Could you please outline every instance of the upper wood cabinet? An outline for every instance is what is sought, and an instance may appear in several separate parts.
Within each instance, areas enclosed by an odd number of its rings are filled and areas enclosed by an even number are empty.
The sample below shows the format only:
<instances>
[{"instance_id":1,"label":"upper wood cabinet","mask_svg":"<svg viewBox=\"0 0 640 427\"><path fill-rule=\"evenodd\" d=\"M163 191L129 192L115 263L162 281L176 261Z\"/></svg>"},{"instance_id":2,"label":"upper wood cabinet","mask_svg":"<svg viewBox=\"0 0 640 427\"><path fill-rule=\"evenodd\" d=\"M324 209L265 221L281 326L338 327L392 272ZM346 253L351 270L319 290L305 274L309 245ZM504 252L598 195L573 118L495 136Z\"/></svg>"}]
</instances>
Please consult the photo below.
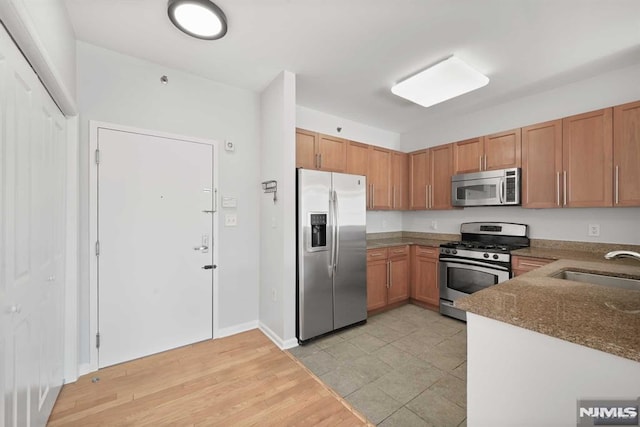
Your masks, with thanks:
<instances>
[{"instance_id":1,"label":"upper wood cabinet","mask_svg":"<svg viewBox=\"0 0 640 427\"><path fill-rule=\"evenodd\" d=\"M301 129L296 129L296 167L308 169L317 169L317 155L316 155L318 135L316 132L312 132Z\"/></svg>"},{"instance_id":2,"label":"upper wood cabinet","mask_svg":"<svg viewBox=\"0 0 640 427\"><path fill-rule=\"evenodd\" d=\"M391 173L392 153L390 150L374 146L369 146L368 163L368 175L369 199L368 208L374 210L386 210L391 209Z\"/></svg>"},{"instance_id":3,"label":"upper wood cabinet","mask_svg":"<svg viewBox=\"0 0 640 427\"><path fill-rule=\"evenodd\" d=\"M454 174L468 173L489 170L494 170L518 167L521 167L521 131L520 128L485 136L481 138L475 138L454 143Z\"/></svg>"},{"instance_id":4,"label":"upper wood cabinet","mask_svg":"<svg viewBox=\"0 0 640 427\"><path fill-rule=\"evenodd\" d=\"M640 206L640 101L619 106L614 108L614 152L613 156L614 178L614 206Z\"/></svg>"},{"instance_id":5,"label":"upper wood cabinet","mask_svg":"<svg viewBox=\"0 0 640 427\"><path fill-rule=\"evenodd\" d=\"M394 151L391 154L391 208L395 210L409 210L409 154Z\"/></svg>"},{"instance_id":6,"label":"upper wood cabinet","mask_svg":"<svg viewBox=\"0 0 640 427\"><path fill-rule=\"evenodd\" d=\"M451 200L451 177L453 173L453 144L448 144L436 147L430 149L430 194L431 198L430 203L430 208L439 210L452 209Z\"/></svg>"},{"instance_id":7,"label":"upper wood cabinet","mask_svg":"<svg viewBox=\"0 0 640 427\"><path fill-rule=\"evenodd\" d=\"M310 169L314 169L338 172L346 172L347 154L347 140L340 138L321 134L301 129L296 129L296 167Z\"/></svg>"},{"instance_id":8,"label":"upper wood cabinet","mask_svg":"<svg viewBox=\"0 0 640 427\"><path fill-rule=\"evenodd\" d=\"M367 176L368 172L368 160L369 146L365 144L349 141L347 145L347 160L346 173Z\"/></svg>"},{"instance_id":9,"label":"upper wood cabinet","mask_svg":"<svg viewBox=\"0 0 640 427\"><path fill-rule=\"evenodd\" d=\"M417 151L409 154L409 175L410 209L414 210L429 209L429 194L430 162L429 149Z\"/></svg>"},{"instance_id":10,"label":"upper wood cabinet","mask_svg":"<svg viewBox=\"0 0 640 427\"><path fill-rule=\"evenodd\" d=\"M563 190L563 205L570 207L587 207L612 206L613 182L613 141L612 122L613 108L605 109L569 117L563 119Z\"/></svg>"},{"instance_id":11,"label":"upper wood cabinet","mask_svg":"<svg viewBox=\"0 0 640 427\"><path fill-rule=\"evenodd\" d=\"M563 188L561 184L562 172L562 120L556 120L526 127L522 129L522 206L528 208L556 208L562 206L562 194Z\"/></svg>"},{"instance_id":12,"label":"upper wood cabinet","mask_svg":"<svg viewBox=\"0 0 640 427\"><path fill-rule=\"evenodd\" d=\"M482 170L484 156L484 152L482 138L474 138L467 140L461 141L454 143L454 174L478 172Z\"/></svg>"},{"instance_id":13,"label":"upper wood cabinet","mask_svg":"<svg viewBox=\"0 0 640 427\"><path fill-rule=\"evenodd\" d=\"M409 178L410 196L410 209L416 210L435 209L451 209L451 178L453 167L453 144L447 144L435 147L426 150L422 150L409 154L410 160L410 174Z\"/></svg>"}]
</instances>

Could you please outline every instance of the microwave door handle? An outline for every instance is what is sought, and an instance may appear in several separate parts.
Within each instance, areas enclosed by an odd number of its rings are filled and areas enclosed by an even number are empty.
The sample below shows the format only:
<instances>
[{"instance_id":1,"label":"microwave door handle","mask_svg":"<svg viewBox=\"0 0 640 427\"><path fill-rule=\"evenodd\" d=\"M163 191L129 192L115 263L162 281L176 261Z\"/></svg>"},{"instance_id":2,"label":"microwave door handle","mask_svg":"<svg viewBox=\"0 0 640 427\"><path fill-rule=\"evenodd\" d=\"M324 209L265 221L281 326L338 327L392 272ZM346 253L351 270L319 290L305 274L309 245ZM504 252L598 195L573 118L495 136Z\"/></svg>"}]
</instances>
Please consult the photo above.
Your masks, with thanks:
<instances>
[{"instance_id":1,"label":"microwave door handle","mask_svg":"<svg viewBox=\"0 0 640 427\"><path fill-rule=\"evenodd\" d=\"M506 184L505 178L501 178L500 180L499 187L499 192L498 190L499 196L499 200L500 204L504 204L505 200L504 202L505 182Z\"/></svg>"},{"instance_id":2,"label":"microwave door handle","mask_svg":"<svg viewBox=\"0 0 640 427\"><path fill-rule=\"evenodd\" d=\"M491 264L469 260L463 260L456 258L440 258L439 261L442 262L449 262L458 264L463 265L471 265L476 266L505 271L509 271L509 268L505 267L499 265Z\"/></svg>"}]
</instances>

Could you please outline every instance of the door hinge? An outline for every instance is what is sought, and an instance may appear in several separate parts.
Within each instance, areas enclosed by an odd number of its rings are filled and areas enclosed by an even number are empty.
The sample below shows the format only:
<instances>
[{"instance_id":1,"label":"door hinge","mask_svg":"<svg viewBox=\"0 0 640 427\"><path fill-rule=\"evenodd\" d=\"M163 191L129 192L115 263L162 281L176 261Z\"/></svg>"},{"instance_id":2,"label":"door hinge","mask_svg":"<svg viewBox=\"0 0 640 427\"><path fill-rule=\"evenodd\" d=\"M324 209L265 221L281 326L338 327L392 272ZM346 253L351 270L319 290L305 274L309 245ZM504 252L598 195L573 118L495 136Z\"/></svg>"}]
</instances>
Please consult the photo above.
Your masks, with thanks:
<instances>
[{"instance_id":1,"label":"door hinge","mask_svg":"<svg viewBox=\"0 0 640 427\"><path fill-rule=\"evenodd\" d=\"M97 257L101 256L100 255L100 245L99 241L96 241L95 246L95 252Z\"/></svg>"},{"instance_id":2,"label":"door hinge","mask_svg":"<svg viewBox=\"0 0 640 427\"><path fill-rule=\"evenodd\" d=\"M101 150L97 149L95 151L95 162L96 164L100 164L100 151Z\"/></svg>"},{"instance_id":3,"label":"door hinge","mask_svg":"<svg viewBox=\"0 0 640 427\"><path fill-rule=\"evenodd\" d=\"M97 333L96 336L96 348L100 348L100 333Z\"/></svg>"}]
</instances>

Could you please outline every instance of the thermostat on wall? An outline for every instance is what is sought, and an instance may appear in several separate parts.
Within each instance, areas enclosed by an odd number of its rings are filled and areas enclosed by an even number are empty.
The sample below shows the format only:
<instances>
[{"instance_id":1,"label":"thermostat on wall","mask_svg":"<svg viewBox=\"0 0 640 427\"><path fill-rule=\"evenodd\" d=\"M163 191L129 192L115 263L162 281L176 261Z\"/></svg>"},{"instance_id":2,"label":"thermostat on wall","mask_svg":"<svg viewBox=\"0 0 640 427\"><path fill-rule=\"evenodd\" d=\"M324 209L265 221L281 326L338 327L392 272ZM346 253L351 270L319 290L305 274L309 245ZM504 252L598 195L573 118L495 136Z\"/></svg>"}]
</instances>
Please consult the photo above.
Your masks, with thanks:
<instances>
[{"instance_id":1,"label":"thermostat on wall","mask_svg":"<svg viewBox=\"0 0 640 427\"><path fill-rule=\"evenodd\" d=\"M225 150L231 152L235 151L235 144L231 141L225 141Z\"/></svg>"}]
</instances>

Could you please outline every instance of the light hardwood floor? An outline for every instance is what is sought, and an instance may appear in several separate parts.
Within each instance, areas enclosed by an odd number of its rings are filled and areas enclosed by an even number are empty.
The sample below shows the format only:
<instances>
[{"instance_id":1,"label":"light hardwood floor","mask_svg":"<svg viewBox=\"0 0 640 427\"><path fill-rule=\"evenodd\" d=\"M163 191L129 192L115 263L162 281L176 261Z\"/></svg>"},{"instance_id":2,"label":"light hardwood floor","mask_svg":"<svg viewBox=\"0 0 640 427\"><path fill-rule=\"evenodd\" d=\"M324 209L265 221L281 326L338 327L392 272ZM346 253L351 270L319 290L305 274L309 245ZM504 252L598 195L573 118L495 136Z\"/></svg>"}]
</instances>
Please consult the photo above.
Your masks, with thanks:
<instances>
[{"instance_id":1,"label":"light hardwood floor","mask_svg":"<svg viewBox=\"0 0 640 427\"><path fill-rule=\"evenodd\" d=\"M81 377L77 382L63 387L49 420L48 426L129 425L204 425L234 426L251 425L296 425L359 426L370 425L358 414L287 353L280 350L257 329L230 337L203 342L103 369L93 374ZM94 376L100 377L98 382L91 382Z\"/></svg>"}]
</instances>

